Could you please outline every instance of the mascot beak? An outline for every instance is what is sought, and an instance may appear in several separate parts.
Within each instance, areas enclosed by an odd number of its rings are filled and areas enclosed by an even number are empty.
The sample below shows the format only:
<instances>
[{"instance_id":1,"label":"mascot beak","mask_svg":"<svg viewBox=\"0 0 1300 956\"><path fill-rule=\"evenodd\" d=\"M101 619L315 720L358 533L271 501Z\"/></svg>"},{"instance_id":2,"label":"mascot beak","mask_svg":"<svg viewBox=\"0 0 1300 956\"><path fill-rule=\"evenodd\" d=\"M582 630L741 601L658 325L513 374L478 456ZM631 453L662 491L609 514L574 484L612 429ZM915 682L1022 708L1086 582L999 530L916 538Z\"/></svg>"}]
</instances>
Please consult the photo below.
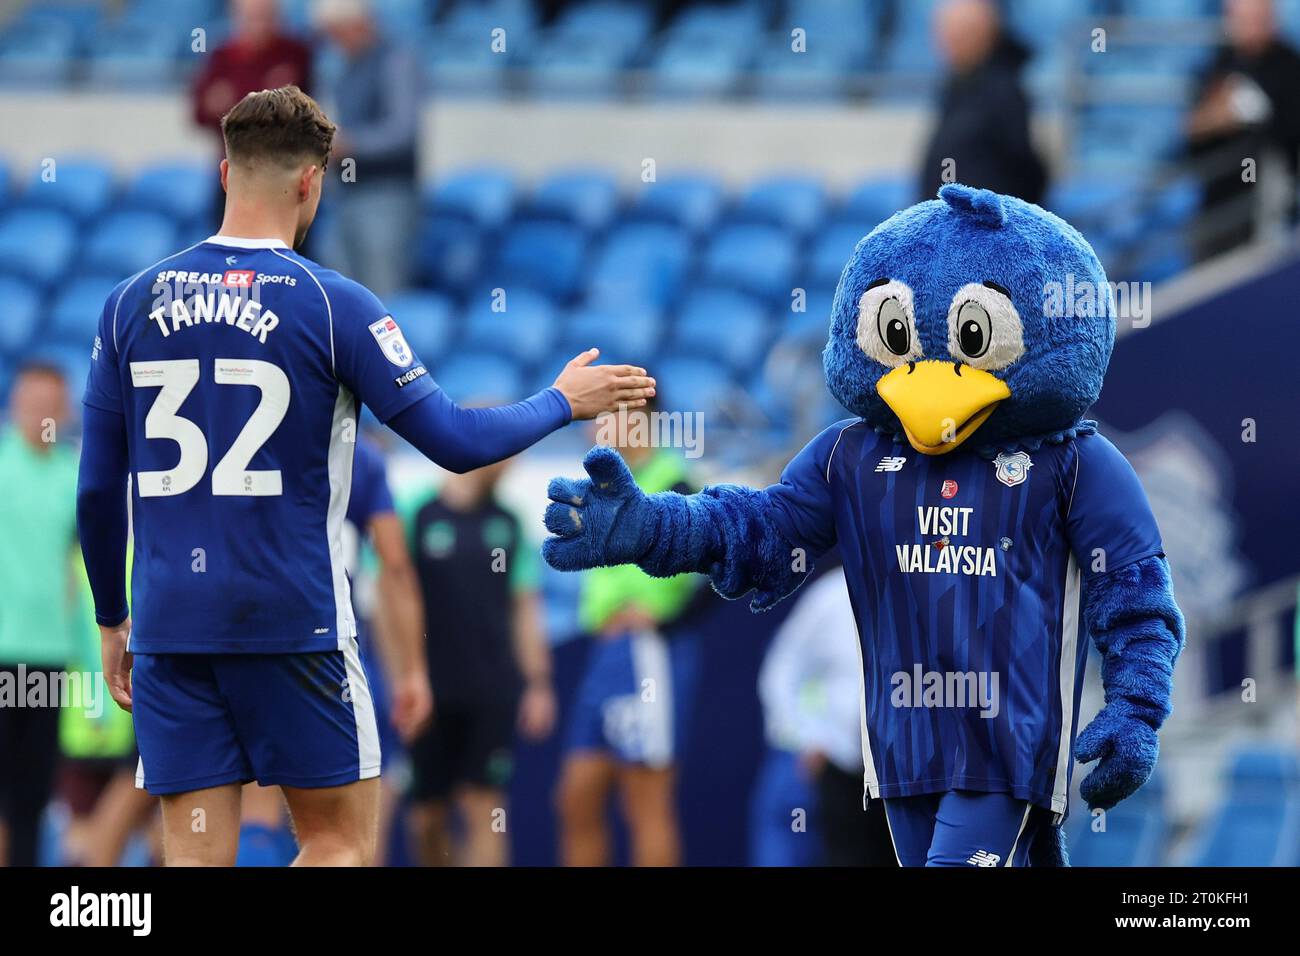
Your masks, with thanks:
<instances>
[{"instance_id":1,"label":"mascot beak","mask_svg":"<svg viewBox=\"0 0 1300 956\"><path fill-rule=\"evenodd\" d=\"M900 419L909 442L919 453L930 455L944 454L956 448L980 427L1001 401L1012 396L1008 386L992 374L957 362L926 360L895 368L877 382L877 392Z\"/></svg>"}]
</instances>

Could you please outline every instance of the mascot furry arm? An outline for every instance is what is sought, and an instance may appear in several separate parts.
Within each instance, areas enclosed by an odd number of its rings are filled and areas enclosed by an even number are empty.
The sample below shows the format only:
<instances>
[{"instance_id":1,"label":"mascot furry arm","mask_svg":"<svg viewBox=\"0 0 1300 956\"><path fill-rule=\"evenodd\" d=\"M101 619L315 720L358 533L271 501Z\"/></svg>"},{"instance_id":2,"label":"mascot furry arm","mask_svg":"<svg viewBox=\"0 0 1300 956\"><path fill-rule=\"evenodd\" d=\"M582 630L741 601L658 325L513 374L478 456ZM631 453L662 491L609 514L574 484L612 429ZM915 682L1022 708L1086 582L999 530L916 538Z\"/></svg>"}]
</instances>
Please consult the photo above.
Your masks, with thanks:
<instances>
[{"instance_id":1,"label":"mascot furry arm","mask_svg":"<svg viewBox=\"0 0 1300 956\"><path fill-rule=\"evenodd\" d=\"M774 518L780 486L760 490L733 485L715 485L689 496L668 492L644 495L616 450L594 447L583 460L588 479L555 478L549 485L545 525L552 534L543 544L544 559L556 569L569 571L632 562L651 575L667 577L685 572L707 573L721 596L736 600L752 590L751 610L765 611L798 588L811 569L812 555L801 561L800 549L783 535ZM1092 579L1087 588L1085 623L1101 655L1106 705L1078 737L1075 752L1080 762L1100 761L1080 786L1090 807L1107 809L1134 793L1150 777L1158 756L1157 731L1170 712L1173 667L1184 640L1183 619L1174 600L1168 566L1161 556L1150 556Z\"/></svg>"}]
</instances>

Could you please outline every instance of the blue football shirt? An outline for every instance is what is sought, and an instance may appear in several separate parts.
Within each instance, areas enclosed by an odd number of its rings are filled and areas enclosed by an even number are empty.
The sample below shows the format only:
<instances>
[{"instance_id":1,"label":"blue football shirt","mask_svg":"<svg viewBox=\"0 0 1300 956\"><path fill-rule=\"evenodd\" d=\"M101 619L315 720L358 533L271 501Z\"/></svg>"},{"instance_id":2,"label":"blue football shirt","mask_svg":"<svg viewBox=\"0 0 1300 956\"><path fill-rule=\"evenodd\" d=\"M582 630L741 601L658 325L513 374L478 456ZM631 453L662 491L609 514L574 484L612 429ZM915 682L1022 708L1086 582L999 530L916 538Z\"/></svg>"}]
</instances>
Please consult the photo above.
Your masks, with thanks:
<instances>
[{"instance_id":1,"label":"blue football shirt","mask_svg":"<svg viewBox=\"0 0 1300 956\"><path fill-rule=\"evenodd\" d=\"M216 236L153 266L116 287L105 303L83 401L126 417L135 553L131 585L134 620L129 649L139 653L275 653L342 649L356 633L341 533L350 498L359 401L385 422L437 389L390 315L367 289L290 251L282 242Z\"/></svg>"},{"instance_id":2,"label":"blue football shirt","mask_svg":"<svg viewBox=\"0 0 1300 956\"><path fill-rule=\"evenodd\" d=\"M814 556L839 543L863 654L863 742L867 790L872 797L897 797L959 789L1006 793L1065 814L1086 651L1081 604L1085 580L1162 551L1158 530L1138 478L1122 455L1104 437L1091 433L1029 452L1002 453L993 461L969 450L927 457L856 420L832 425L799 453L770 492L776 524L791 542Z\"/></svg>"}]
</instances>

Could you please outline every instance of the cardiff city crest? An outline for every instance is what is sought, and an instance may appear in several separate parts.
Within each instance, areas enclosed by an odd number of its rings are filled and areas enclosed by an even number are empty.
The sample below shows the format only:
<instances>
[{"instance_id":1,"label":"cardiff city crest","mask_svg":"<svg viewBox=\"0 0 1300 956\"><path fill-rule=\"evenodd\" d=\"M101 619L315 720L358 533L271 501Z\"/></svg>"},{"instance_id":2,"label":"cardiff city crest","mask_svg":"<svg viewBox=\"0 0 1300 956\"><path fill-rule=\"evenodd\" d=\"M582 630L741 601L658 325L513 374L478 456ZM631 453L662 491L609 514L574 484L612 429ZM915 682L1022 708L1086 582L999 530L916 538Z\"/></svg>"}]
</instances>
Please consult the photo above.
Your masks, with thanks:
<instances>
[{"instance_id":1,"label":"cardiff city crest","mask_svg":"<svg viewBox=\"0 0 1300 956\"><path fill-rule=\"evenodd\" d=\"M998 455L994 461L997 479L1006 486L1013 487L1022 483L1027 479L1029 470L1033 463L1027 452L1019 451L1011 454L1003 453Z\"/></svg>"}]
</instances>

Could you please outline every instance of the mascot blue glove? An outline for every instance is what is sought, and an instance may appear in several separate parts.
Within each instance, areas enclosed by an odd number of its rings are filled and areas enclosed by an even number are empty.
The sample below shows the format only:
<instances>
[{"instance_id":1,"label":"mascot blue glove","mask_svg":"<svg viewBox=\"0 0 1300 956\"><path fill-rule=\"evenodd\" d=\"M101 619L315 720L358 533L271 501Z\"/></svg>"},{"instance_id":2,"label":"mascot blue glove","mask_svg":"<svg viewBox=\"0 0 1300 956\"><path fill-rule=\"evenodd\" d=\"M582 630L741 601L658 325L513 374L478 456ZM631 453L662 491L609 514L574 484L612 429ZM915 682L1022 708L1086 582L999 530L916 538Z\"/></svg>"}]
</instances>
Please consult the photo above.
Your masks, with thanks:
<instances>
[{"instance_id":1,"label":"mascot blue glove","mask_svg":"<svg viewBox=\"0 0 1300 956\"><path fill-rule=\"evenodd\" d=\"M837 423L809 442L768 489L718 485L694 495L641 493L616 451L594 448L584 460L587 480L555 479L549 489L544 558L562 571L633 562L652 575L705 572L725 598L753 593L752 609L768 609L803 583L818 555L839 545L863 651L863 754L867 795L884 800L899 858L906 865L1048 865L1066 862L1059 825L1067 813L1073 759L1096 764L1080 786L1090 806L1109 809L1148 780L1158 755L1157 731L1170 712L1173 670L1185 634L1159 535L1142 487L1126 460L1083 415L1099 394L1115 334L1114 298L1099 261L1077 230L1039 207L987 191L949 184L938 197L891 216L858 244L836 289L824 362L829 390L857 417ZM1075 741L1076 711L1090 636L1100 654L1106 705Z\"/></svg>"}]
</instances>

